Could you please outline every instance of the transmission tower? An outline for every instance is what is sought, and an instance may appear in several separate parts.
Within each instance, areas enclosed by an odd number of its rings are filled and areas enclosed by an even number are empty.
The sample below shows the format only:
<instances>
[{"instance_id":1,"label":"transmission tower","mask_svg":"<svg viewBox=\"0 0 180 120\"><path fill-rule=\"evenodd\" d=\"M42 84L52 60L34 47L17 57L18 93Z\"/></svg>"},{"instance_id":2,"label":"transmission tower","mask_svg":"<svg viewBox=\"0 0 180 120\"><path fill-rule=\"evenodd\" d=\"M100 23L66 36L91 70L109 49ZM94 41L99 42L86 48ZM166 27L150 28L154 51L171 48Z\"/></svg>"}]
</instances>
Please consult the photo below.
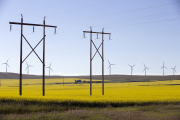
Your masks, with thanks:
<instances>
[{"instance_id":1,"label":"transmission tower","mask_svg":"<svg viewBox=\"0 0 180 120\"><path fill-rule=\"evenodd\" d=\"M47 27L51 27L55 28L55 33L56 31L57 26L45 25L45 18L44 16L43 24L35 24L27 23L23 23L23 17L21 13L21 23L17 22L9 22L9 24L11 24L21 25L21 35L20 50L20 77L19 90L19 94L22 95L22 64L28 57L33 51L42 63L43 65L43 82L42 86L43 96L45 96L45 35L46 37L45 32L45 28ZM34 31L34 26L39 26L43 27L43 37L35 47L33 48L23 34L23 25L33 26L33 33ZM23 61L22 58L22 42L23 38L25 39L28 44L31 48L32 50ZM41 60L41 59L35 51L35 48L39 45L42 40L43 42L43 60ZM11 29L11 25L10 26L10 31Z\"/></svg>"},{"instance_id":2,"label":"transmission tower","mask_svg":"<svg viewBox=\"0 0 180 120\"><path fill-rule=\"evenodd\" d=\"M83 31L84 35L84 39L85 37L85 33L90 33L90 95L92 95L92 61L96 54L98 52L102 60L102 95L104 95L104 53L103 48L104 50L104 44L103 46L104 42L104 34L108 34L109 36L109 40L110 38L111 33L104 33L104 29L103 27L102 32L94 32L92 31L92 27L90 27L90 31ZM93 33L97 34L97 40L98 38L98 34L103 34L102 35L102 41L99 47L97 48L92 39L92 33ZM93 57L92 56L92 44L93 44L96 50L96 51ZM102 55L100 54L99 49L102 45Z\"/></svg>"}]
</instances>

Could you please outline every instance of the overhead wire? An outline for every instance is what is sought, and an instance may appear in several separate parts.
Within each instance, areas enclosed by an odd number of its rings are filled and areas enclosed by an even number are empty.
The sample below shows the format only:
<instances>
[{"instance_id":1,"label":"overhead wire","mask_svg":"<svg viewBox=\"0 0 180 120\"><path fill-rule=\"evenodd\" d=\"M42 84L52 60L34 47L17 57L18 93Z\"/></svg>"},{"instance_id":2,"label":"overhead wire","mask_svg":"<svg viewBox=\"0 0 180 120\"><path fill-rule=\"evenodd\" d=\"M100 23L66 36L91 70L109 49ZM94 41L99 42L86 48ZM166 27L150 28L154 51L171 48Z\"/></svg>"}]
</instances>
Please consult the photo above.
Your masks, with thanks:
<instances>
[{"instance_id":1,"label":"overhead wire","mask_svg":"<svg viewBox=\"0 0 180 120\"><path fill-rule=\"evenodd\" d=\"M143 32L139 34L145 35L146 34L150 34L163 33L175 31L176 33L176 31L180 31L180 29L177 29L173 30L167 30L159 31L147 32ZM134 33L133 31L133 36L135 36L140 33ZM113 35L116 36L121 36L125 34L120 34L122 35ZM128 34L124 36L129 36L129 34Z\"/></svg>"},{"instance_id":2,"label":"overhead wire","mask_svg":"<svg viewBox=\"0 0 180 120\"><path fill-rule=\"evenodd\" d=\"M176 20L179 20L180 18L175 18L177 19L170 19L158 21L147 22L143 23L133 24L118 26L106 27L103 28L108 28L121 27L127 26L140 25L153 23L164 22Z\"/></svg>"},{"instance_id":3,"label":"overhead wire","mask_svg":"<svg viewBox=\"0 0 180 120\"><path fill-rule=\"evenodd\" d=\"M130 39L145 38L149 37L147 38L152 37L162 37L171 36L180 35L180 33L178 31L179 31L180 31L180 30L178 30L177 31L177 32L171 32L161 33L163 32L152 34L153 33L148 34L150 33L145 33L145 35L142 33L139 34L138 32L137 35L134 35L130 34L126 36L121 35L123 36L114 36L113 40L118 40L116 39L120 40L120 39L124 40L127 39L125 40Z\"/></svg>"},{"instance_id":4,"label":"overhead wire","mask_svg":"<svg viewBox=\"0 0 180 120\"><path fill-rule=\"evenodd\" d=\"M156 14L145 16L136 17L124 19L109 21L102 22L96 23L91 23L91 25L95 25L107 23L111 23L115 22L124 21L135 19L138 19L152 17L158 17L163 15L167 15L177 13L179 13L180 11L176 11L174 12L170 12L158 14ZM85 25L72 26L59 28L61 29L70 28L77 27L86 26L90 24L83 24Z\"/></svg>"},{"instance_id":5,"label":"overhead wire","mask_svg":"<svg viewBox=\"0 0 180 120\"><path fill-rule=\"evenodd\" d=\"M180 2L174 2L176 3L172 3L160 5L154 6L143 8L131 10L120 12L108 14L97 16L89 17L80 19L76 19L74 20L61 22L55 23L53 24L64 23L71 22L83 20L95 18L102 17L106 16L119 14L131 12L143 10L148 9L160 7L171 5L175 4L180 3Z\"/></svg>"},{"instance_id":6,"label":"overhead wire","mask_svg":"<svg viewBox=\"0 0 180 120\"><path fill-rule=\"evenodd\" d=\"M58 14L63 13L65 13L78 10L81 9L94 6L101 4L108 3L108 2L117 1L115 0L109 0L111 1L107 1L99 3L86 6L73 9L66 11L61 12L53 14L45 15L47 17ZM33 21L33 22L38 20L44 17L45 16L43 16L39 18Z\"/></svg>"},{"instance_id":7,"label":"overhead wire","mask_svg":"<svg viewBox=\"0 0 180 120\"><path fill-rule=\"evenodd\" d=\"M14 20L12 19L19 17L17 16L21 16L21 14L24 14L22 15L29 13L37 11L43 9L57 5L62 4L73 0L68 0L60 3L58 3L44 7L36 9L30 11L19 14L9 19L10 20ZM6 21L2 23L0 25L5 23L6 22L8 21ZM41 18L45 18L43 17L45 16L41 17Z\"/></svg>"},{"instance_id":8,"label":"overhead wire","mask_svg":"<svg viewBox=\"0 0 180 120\"><path fill-rule=\"evenodd\" d=\"M20 16L22 14L19 14L9 19L9 21L14 19ZM1 25L7 22L8 20L5 21L0 24Z\"/></svg>"},{"instance_id":9,"label":"overhead wire","mask_svg":"<svg viewBox=\"0 0 180 120\"><path fill-rule=\"evenodd\" d=\"M46 16L58 15L57 14L69 12L81 9L90 7L98 5L102 5L102 4L114 1L117 1L115 0L111 0L107 1L99 3L86 6L74 9L66 11L53 14L52 14Z\"/></svg>"},{"instance_id":10,"label":"overhead wire","mask_svg":"<svg viewBox=\"0 0 180 120\"><path fill-rule=\"evenodd\" d=\"M25 14L33 12L44 9L50 7L54 6L65 3L73 0L68 0L63 2L62 2L51 5L44 7L33 10L23 13L21 14Z\"/></svg>"}]
</instances>

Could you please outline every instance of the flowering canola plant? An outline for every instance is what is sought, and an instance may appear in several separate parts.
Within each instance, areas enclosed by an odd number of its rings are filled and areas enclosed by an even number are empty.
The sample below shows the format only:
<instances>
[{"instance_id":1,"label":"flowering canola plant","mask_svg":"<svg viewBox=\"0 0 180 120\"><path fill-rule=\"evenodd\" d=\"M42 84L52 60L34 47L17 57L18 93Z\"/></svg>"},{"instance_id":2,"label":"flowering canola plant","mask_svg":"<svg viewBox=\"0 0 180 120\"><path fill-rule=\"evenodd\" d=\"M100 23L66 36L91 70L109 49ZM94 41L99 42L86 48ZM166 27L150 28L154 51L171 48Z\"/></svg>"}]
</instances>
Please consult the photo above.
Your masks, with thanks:
<instances>
[{"instance_id":1,"label":"flowering canola plant","mask_svg":"<svg viewBox=\"0 0 180 120\"><path fill-rule=\"evenodd\" d=\"M73 84L73 83L76 78L66 78L64 82L65 82L64 87L63 84L63 79L46 79L45 92L45 96L42 96L42 80L40 79L23 79L22 94L22 96L19 95L19 80L15 79L2 79L1 81L0 94L0 99L3 98L13 99L18 100L22 99L29 100L37 100L46 102L47 101L56 101L60 102L65 101L75 101L96 102L117 102L115 103L122 102L176 102L180 102L180 80L172 80L170 85L170 81L165 81L143 82L132 82L129 84L128 82L122 83L105 83L104 86L104 95L102 95L102 84L100 83L93 83L92 86L92 94L90 97L90 90L89 83L79 84ZM62 84L57 84L57 83L61 83Z\"/></svg>"}]
</instances>

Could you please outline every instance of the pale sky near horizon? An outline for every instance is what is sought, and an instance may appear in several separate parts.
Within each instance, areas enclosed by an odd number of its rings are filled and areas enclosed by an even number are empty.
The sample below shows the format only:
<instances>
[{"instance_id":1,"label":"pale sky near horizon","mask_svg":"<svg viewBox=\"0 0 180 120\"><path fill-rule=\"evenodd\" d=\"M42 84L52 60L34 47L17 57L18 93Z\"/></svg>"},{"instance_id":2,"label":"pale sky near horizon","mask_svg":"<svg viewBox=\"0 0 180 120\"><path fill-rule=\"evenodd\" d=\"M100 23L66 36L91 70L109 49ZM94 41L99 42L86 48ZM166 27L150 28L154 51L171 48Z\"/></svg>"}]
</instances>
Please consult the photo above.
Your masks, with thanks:
<instances>
[{"instance_id":1,"label":"pale sky near horizon","mask_svg":"<svg viewBox=\"0 0 180 120\"><path fill-rule=\"evenodd\" d=\"M86 33L86 38L83 39L83 31L89 31L91 25L94 32L102 32L102 28L104 28L104 32L111 33L112 40L109 40L109 35L104 35L104 58L104 70L105 74L109 74L108 64L108 59L113 65L111 69L111 74L130 74L131 70L128 64L132 65L136 64L133 71L133 75L144 75L143 71L144 67L143 62L149 69L147 71L147 75L162 75L162 69L160 69L164 63L167 69L165 69L165 75L172 75L173 72L171 68L177 65L176 70L176 74L180 74L180 57L179 53L180 49L180 34L177 32L180 32L180 1L176 0L93 0L89 1L85 0L5 0L0 0L0 57L1 55L0 64L5 62L9 59L10 68L8 68L8 72L19 73L20 45L20 25L12 25L12 31L10 32L10 27L9 22L21 22L21 14L23 14L23 19L25 23L43 24L44 15L46 18L46 24L57 26L57 34L54 35L54 28L46 28L46 52L45 56L46 68L52 62L51 68L54 70L50 72L53 75L89 75L90 61L90 35ZM33 48L43 36L43 27L35 27L35 31L33 34L33 27L29 26L23 26L23 34L31 44ZM42 64L33 52L28 59L23 64L23 74L27 74L26 67L27 67L26 62L34 67L30 67L30 74L42 75ZM100 54L97 54L93 60L93 75L102 73ZM24 59L31 50L25 40L23 40L23 57ZM93 40L98 48L102 40L100 35L100 39L96 39L96 34L93 34ZM42 59L42 43L37 47L36 51ZM0 72L5 72L5 65L0 65ZM46 74L47 76L50 70L46 69ZM93 46L93 55L96 49Z\"/></svg>"}]
</instances>

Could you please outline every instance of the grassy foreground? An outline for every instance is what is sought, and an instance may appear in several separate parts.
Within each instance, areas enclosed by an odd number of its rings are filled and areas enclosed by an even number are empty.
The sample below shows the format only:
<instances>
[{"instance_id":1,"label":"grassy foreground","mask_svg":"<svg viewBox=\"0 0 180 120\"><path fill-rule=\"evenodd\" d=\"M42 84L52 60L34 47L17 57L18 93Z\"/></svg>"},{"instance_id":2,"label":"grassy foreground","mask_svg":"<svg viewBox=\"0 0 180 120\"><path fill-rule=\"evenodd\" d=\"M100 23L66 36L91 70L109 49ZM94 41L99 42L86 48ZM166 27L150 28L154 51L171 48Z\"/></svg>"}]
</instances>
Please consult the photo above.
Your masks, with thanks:
<instances>
[{"instance_id":1,"label":"grassy foreground","mask_svg":"<svg viewBox=\"0 0 180 120\"><path fill-rule=\"evenodd\" d=\"M179 120L180 118L180 104L165 104L167 105L162 104L145 106L137 106L115 107L110 107L112 106L104 107L89 107L75 106L69 105L69 106L57 104L41 104L36 102L36 104L29 104L33 102L29 102L27 106L27 102L13 101L8 100L4 101L0 101L0 119L5 120L60 120L58 119L67 120L85 120L83 119L90 120L115 120L138 120L142 119L147 120Z\"/></svg>"}]
</instances>

